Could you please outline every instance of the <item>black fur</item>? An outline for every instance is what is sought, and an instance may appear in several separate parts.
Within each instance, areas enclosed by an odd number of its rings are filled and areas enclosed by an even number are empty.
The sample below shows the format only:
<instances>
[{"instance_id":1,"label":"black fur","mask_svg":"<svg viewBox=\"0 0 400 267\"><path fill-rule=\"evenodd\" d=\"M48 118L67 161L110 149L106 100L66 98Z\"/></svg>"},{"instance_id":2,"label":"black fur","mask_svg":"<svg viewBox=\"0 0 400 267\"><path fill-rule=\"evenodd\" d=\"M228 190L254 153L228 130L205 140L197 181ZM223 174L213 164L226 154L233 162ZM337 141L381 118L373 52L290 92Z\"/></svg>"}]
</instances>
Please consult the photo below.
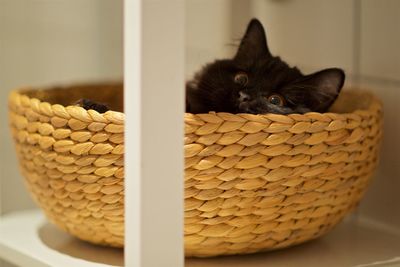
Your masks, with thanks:
<instances>
[{"instance_id":1,"label":"black fur","mask_svg":"<svg viewBox=\"0 0 400 267\"><path fill-rule=\"evenodd\" d=\"M272 56L268 48L265 32L262 25L257 19L253 19L249 24L236 54L233 59L218 60L205 66L200 72L196 74L193 80L188 82L186 86L186 111L193 113L206 113L210 111L221 112L262 114L269 113L287 114L292 113L303 113L311 111L324 112L331 106L337 97L344 83L345 75L341 69L333 68L324 70L308 75L303 75L296 67L292 68L278 57ZM234 82L235 75L242 72L248 74L248 83L244 86ZM282 106L272 104L268 101L268 97L277 93L285 100Z\"/></svg>"},{"instance_id":2,"label":"black fur","mask_svg":"<svg viewBox=\"0 0 400 267\"><path fill-rule=\"evenodd\" d=\"M109 109L107 105L99 103L89 99L79 99L75 104L84 108L87 110L95 110L100 113L104 113L108 111Z\"/></svg>"}]
</instances>

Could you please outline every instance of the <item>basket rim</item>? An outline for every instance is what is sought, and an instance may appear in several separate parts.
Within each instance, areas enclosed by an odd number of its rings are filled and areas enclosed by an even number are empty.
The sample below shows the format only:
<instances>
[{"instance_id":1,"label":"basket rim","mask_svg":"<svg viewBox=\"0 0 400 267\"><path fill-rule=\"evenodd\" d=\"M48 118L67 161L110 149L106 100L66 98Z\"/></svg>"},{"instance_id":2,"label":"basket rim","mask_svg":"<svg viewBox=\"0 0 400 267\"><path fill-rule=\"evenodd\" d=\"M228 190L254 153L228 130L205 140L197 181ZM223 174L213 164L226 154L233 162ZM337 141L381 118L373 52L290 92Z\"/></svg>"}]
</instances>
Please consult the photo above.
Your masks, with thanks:
<instances>
[{"instance_id":1,"label":"basket rim","mask_svg":"<svg viewBox=\"0 0 400 267\"><path fill-rule=\"evenodd\" d=\"M327 112L323 113L317 112L309 112L302 114L295 113L289 114L276 114L272 113L262 114L239 113L235 114L226 112L217 112L211 111L207 113L200 113L196 114L185 112L184 117L185 123L193 124L197 122L216 123L221 123L225 121L239 122L250 121L262 122L263 121L287 123L292 123L296 121L325 121L354 119L356 117L362 117L379 112L382 108L381 101L371 90L352 87L341 93L361 92L372 97L368 107L364 109L357 109L352 112L337 113L335 112ZM24 93L24 91L33 90L47 90L55 88L57 86L51 86L43 89L28 87L18 88L13 90L9 93L8 102L9 104L29 106L38 113L48 116L59 116L68 119L73 118L88 122L88 120L106 123L124 124L125 118L125 113L117 111L110 110L104 113L100 113L94 110L87 110L81 107L72 105L65 106L60 104L52 104L34 97L30 97ZM67 85L62 88L68 89L70 86ZM95 83L90 83L87 85L98 85Z\"/></svg>"}]
</instances>

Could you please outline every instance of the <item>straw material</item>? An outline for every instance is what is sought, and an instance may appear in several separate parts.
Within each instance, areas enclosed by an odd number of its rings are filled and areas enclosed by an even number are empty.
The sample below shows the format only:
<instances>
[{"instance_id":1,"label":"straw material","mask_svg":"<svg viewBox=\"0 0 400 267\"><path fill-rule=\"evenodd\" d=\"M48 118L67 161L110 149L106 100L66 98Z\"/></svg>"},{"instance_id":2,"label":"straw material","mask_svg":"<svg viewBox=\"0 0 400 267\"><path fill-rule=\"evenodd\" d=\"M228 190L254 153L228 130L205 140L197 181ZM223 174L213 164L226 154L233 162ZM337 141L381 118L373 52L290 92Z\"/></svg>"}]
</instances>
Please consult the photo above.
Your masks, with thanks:
<instances>
[{"instance_id":1,"label":"straw material","mask_svg":"<svg viewBox=\"0 0 400 267\"><path fill-rule=\"evenodd\" d=\"M239 254L287 247L316 238L326 233L357 205L365 191L378 160L378 153L382 132L381 104L374 96L366 92L344 92L332 110L348 113L316 113L284 115L267 114L263 115L217 113L185 115L185 248L187 256L211 256L227 254ZM75 86L50 90L39 90L29 89L14 91L9 97L10 123L22 172L28 187L36 201L53 223L79 238L98 244L122 247L124 236L124 187L124 113L112 111L100 114L95 111L67 105L81 98L89 98L106 103L115 110L122 110L122 85Z\"/></svg>"}]
</instances>

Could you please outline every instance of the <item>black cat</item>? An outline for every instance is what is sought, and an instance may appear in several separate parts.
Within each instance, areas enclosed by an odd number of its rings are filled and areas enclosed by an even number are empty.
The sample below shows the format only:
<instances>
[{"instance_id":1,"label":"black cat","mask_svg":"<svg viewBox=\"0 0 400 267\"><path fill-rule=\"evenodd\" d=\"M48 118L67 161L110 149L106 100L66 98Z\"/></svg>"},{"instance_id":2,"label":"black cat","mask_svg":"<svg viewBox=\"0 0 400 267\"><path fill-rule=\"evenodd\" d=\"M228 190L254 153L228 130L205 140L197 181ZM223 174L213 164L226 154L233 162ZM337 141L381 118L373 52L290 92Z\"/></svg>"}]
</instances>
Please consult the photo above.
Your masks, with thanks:
<instances>
[{"instance_id":1,"label":"black cat","mask_svg":"<svg viewBox=\"0 0 400 267\"><path fill-rule=\"evenodd\" d=\"M268 48L266 37L263 26L257 19L253 19L249 24L236 54L233 59L218 60L205 66L186 86L186 111L193 113L207 113L211 111L220 112L260 114L271 113L287 114L292 113L303 113L312 111L319 112L325 112L333 103L337 97L344 83L345 75L341 69L333 68L327 69L308 75L304 75L296 68L291 68L278 57L272 56Z\"/></svg>"},{"instance_id":2,"label":"black cat","mask_svg":"<svg viewBox=\"0 0 400 267\"><path fill-rule=\"evenodd\" d=\"M336 68L327 69L308 75L303 75L296 67L292 68L278 57L272 56L268 48L266 37L263 26L257 19L252 19L249 24L236 54L233 59L218 60L205 66L201 71L196 74L193 80L188 82L186 86L186 112L195 113L207 113L211 111L220 112L261 114L270 113L286 114L293 113L304 113L312 111L319 112L326 112L336 99L344 83L345 77L343 70ZM101 113L107 112L108 107L87 99L81 99L77 104L87 109L94 109Z\"/></svg>"}]
</instances>

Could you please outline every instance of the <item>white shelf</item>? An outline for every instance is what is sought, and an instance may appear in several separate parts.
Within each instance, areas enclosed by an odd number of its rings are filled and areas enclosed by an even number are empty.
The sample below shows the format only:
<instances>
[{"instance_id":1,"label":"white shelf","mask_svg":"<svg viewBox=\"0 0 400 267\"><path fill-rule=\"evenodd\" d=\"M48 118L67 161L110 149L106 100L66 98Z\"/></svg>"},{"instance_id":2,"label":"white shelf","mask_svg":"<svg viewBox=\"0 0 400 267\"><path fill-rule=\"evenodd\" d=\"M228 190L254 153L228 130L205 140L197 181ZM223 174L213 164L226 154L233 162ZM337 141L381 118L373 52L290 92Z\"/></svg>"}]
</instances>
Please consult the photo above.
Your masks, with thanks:
<instances>
[{"instance_id":1,"label":"white shelf","mask_svg":"<svg viewBox=\"0 0 400 267\"><path fill-rule=\"evenodd\" d=\"M303 267L322 266L326 267L367 266L375 262L385 261L386 263L372 266L387 267L400 266L400 252L400 235L396 232L391 232L374 227L371 223L346 222L341 224L325 237L296 247L279 251L243 256L235 256L206 259L186 259L185 267L263 267L267 266L280 267ZM39 210L33 210L8 214L0 219L0 257L17 265L33 267L46 266L76 266L89 267L123 266L123 251L119 249L108 248L96 246L78 240L50 225Z\"/></svg>"},{"instance_id":2,"label":"white shelf","mask_svg":"<svg viewBox=\"0 0 400 267\"><path fill-rule=\"evenodd\" d=\"M17 212L6 215L0 218L0 257L19 266L36 267L48 266L57 267L70 267L68 266L90 267L123 266L123 250L97 246L81 241L59 230L54 226L48 223L42 214L40 210L31 210L29 211Z\"/></svg>"}]
</instances>

